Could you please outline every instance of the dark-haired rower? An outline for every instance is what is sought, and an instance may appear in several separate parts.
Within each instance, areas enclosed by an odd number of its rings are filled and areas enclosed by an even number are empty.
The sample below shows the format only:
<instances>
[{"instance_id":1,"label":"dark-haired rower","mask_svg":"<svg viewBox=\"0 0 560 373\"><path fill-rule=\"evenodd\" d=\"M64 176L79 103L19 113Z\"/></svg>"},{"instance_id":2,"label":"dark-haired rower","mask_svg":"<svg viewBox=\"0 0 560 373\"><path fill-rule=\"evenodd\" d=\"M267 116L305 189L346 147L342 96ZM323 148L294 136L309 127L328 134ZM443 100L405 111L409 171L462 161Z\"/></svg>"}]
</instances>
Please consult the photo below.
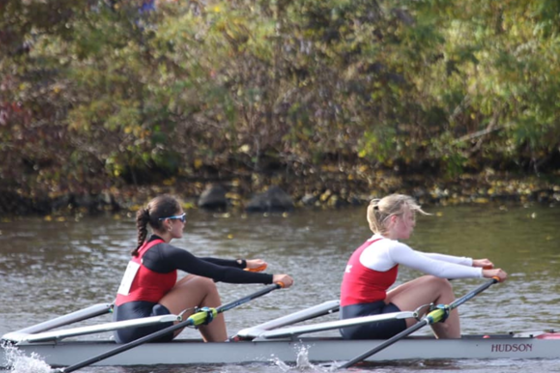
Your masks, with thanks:
<instances>
[{"instance_id":1,"label":"dark-haired rower","mask_svg":"<svg viewBox=\"0 0 560 373\"><path fill-rule=\"evenodd\" d=\"M252 283L281 283L286 287L293 285L293 279L287 274L271 274L252 272L243 269L257 269L266 265L262 259L246 260L232 260L213 258L200 258L185 250L176 247L170 244L171 240L182 237L185 224L185 215L179 201L172 196L164 195L152 199L146 207L139 210L136 218L138 234L138 242L121 282L116 299L113 320L118 321L168 314L182 314L184 320L193 313L196 307L218 307L221 303L215 282L237 283L241 284ZM127 343L172 325L171 323L160 323L153 325L128 328L115 331L115 340L120 343ZM200 326L199 329L205 341L224 341L228 338L223 314L218 314L209 325ZM183 330L178 330L158 340L159 342L170 341ZM177 282L178 270L189 273ZM153 235L148 238L148 225L153 229Z\"/></svg>"}]
</instances>

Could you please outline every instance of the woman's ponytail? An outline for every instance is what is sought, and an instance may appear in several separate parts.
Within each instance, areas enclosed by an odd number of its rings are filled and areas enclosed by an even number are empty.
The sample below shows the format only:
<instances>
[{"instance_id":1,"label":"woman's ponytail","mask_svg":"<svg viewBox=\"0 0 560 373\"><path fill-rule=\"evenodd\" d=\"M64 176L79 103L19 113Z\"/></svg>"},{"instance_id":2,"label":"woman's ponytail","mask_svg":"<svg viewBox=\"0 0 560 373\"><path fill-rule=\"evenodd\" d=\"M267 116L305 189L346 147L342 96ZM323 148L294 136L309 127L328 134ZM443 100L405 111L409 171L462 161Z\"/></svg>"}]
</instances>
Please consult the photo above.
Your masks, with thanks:
<instances>
[{"instance_id":1,"label":"woman's ponytail","mask_svg":"<svg viewBox=\"0 0 560 373\"><path fill-rule=\"evenodd\" d=\"M387 229L387 223L390 217L394 215L402 215L406 209L410 210L413 214L418 212L424 215L430 215L422 210L420 205L410 196L401 194L392 194L380 199L376 198L371 200L367 210L367 219L371 231L375 234L384 234Z\"/></svg>"},{"instance_id":2,"label":"woman's ponytail","mask_svg":"<svg viewBox=\"0 0 560 373\"><path fill-rule=\"evenodd\" d=\"M137 256L139 250L145 242L148 232L147 226L150 221L150 216L148 208L141 208L137 213L136 219L137 233L137 247L131 252L132 256Z\"/></svg>"}]
</instances>

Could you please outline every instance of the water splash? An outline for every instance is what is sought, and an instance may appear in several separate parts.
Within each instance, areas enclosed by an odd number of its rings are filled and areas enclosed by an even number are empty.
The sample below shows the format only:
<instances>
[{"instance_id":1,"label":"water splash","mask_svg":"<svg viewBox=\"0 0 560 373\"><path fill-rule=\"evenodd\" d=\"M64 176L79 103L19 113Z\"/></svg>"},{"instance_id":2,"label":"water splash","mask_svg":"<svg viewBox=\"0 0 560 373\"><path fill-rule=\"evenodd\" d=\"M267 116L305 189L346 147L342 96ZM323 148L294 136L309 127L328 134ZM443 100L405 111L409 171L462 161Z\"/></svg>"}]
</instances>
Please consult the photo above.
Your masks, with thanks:
<instances>
[{"instance_id":1,"label":"water splash","mask_svg":"<svg viewBox=\"0 0 560 373\"><path fill-rule=\"evenodd\" d=\"M25 355L22 351L13 346L3 346L7 364L9 366L8 371L14 373L52 373L53 369L37 354L33 353L29 356Z\"/></svg>"},{"instance_id":2,"label":"water splash","mask_svg":"<svg viewBox=\"0 0 560 373\"><path fill-rule=\"evenodd\" d=\"M295 367L287 364L277 357L273 356L272 361L275 365L279 367L283 372L304 371L319 372L331 372L330 366L316 365L311 363L309 359L309 350L310 346L300 344L295 346L296 358L296 363Z\"/></svg>"},{"instance_id":3,"label":"water splash","mask_svg":"<svg viewBox=\"0 0 560 373\"><path fill-rule=\"evenodd\" d=\"M275 356L272 356L271 362L275 364L278 367L284 372L289 372L292 368L287 364L282 361L282 360Z\"/></svg>"},{"instance_id":4,"label":"water splash","mask_svg":"<svg viewBox=\"0 0 560 373\"><path fill-rule=\"evenodd\" d=\"M301 345L300 344L297 348L297 355L296 362L297 362L296 366L299 370L303 370L312 369L314 370L318 367L314 365L309 361L309 346Z\"/></svg>"}]
</instances>

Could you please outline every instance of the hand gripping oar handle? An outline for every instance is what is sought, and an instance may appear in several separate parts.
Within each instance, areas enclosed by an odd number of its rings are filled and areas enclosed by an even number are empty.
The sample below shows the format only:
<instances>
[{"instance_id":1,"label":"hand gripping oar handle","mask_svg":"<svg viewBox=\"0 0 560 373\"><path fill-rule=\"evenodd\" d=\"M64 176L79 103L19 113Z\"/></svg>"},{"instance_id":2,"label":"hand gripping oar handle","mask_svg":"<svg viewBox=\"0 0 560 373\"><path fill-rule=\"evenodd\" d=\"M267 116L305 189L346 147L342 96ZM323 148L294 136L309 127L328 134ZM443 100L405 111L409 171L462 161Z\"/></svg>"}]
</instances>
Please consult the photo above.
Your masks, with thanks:
<instances>
[{"instance_id":1,"label":"hand gripping oar handle","mask_svg":"<svg viewBox=\"0 0 560 373\"><path fill-rule=\"evenodd\" d=\"M208 310L195 313L185 320L173 325L133 341L122 345L109 351L86 360L59 370L61 373L68 373L92 364L133 348L139 345L155 340L168 334L176 330L189 326L196 326L204 324L208 316ZM214 309L210 309L214 317L218 314L236 307L284 286L280 283L275 283L245 297Z\"/></svg>"},{"instance_id":2,"label":"hand gripping oar handle","mask_svg":"<svg viewBox=\"0 0 560 373\"><path fill-rule=\"evenodd\" d=\"M246 271L253 272L261 272L267 269L267 264L264 264L256 268L247 268L243 269Z\"/></svg>"},{"instance_id":3,"label":"hand gripping oar handle","mask_svg":"<svg viewBox=\"0 0 560 373\"><path fill-rule=\"evenodd\" d=\"M343 369L348 368L386 348L420 329L425 326L444 320L449 312L469 300L489 287L499 281L499 277L494 277L489 281L480 286L469 293L451 303L451 304L442 308L438 308L432 311L417 323L394 336L372 349L341 365L337 366L337 369Z\"/></svg>"}]
</instances>

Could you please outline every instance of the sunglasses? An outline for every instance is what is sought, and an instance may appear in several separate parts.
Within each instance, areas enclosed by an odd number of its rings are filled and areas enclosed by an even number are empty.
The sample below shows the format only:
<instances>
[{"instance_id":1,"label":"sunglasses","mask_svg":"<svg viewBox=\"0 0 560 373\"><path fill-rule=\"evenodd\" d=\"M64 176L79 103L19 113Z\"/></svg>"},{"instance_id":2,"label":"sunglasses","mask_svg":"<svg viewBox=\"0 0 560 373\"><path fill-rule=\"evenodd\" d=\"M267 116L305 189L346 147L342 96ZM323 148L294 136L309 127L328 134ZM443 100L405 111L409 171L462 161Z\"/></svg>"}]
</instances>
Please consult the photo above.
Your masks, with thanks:
<instances>
[{"instance_id":1,"label":"sunglasses","mask_svg":"<svg viewBox=\"0 0 560 373\"><path fill-rule=\"evenodd\" d=\"M186 213L182 213L184 214L173 216L161 218L158 219L161 221L167 219L175 220L179 220L183 223L187 222L186 221Z\"/></svg>"}]
</instances>

